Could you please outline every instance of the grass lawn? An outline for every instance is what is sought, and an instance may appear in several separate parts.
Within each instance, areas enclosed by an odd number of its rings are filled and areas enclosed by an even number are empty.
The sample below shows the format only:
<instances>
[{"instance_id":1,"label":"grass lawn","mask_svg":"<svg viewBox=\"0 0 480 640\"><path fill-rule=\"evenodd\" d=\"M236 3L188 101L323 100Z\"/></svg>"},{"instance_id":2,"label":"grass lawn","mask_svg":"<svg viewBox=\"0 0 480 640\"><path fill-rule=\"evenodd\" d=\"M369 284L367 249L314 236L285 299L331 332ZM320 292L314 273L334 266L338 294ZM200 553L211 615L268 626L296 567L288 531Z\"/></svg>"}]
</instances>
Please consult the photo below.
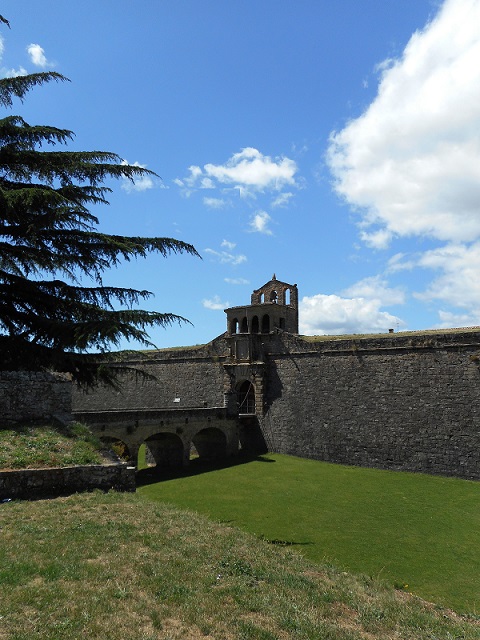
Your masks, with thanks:
<instances>
[{"instance_id":1,"label":"grass lawn","mask_svg":"<svg viewBox=\"0 0 480 640\"><path fill-rule=\"evenodd\" d=\"M312 564L291 549L267 544L238 529L214 522L207 518L147 499L139 495L95 492L50 500L0 503L0 636L1 640L250 640L479 640L480 621L461 617L365 577L358 578L330 566Z\"/></svg>"},{"instance_id":2,"label":"grass lawn","mask_svg":"<svg viewBox=\"0 0 480 640\"><path fill-rule=\"evenodd\" d=\"M138 490L143 497L173 504L200 512L215 520L231 524L267 540L287 543L315 562L330 562L351 571L385 579L399 588L461 612L480 614L480 483L451 478L349 467L279 455L268 454L253 461L207 472L188 475L141 486Z\"/></svg>"}]
</instances>

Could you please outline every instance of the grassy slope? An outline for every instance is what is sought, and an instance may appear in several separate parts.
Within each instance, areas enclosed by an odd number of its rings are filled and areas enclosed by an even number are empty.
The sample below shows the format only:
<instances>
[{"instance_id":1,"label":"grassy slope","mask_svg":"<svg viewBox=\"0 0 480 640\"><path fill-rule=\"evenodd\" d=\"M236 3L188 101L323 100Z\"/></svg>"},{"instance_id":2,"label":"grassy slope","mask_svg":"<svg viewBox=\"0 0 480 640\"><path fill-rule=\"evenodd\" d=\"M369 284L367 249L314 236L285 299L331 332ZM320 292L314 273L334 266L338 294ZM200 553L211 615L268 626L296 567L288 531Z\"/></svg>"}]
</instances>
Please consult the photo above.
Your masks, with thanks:
<instances>
[{"instance_id":1,"label":"grassy slope","mask_svg":"<svg viewBox=\"0 0 480 640\"><path fill-rule=\"evenodd\" d=\"M116 640L257 640L310 639L349 640L360 639L471 640L480 638L480 624L429 605L406 594L389 589L368 578L358 579L327 566L312 565L290 549L269 546L241 531L171 507L142 499L141 495L93 493L48 501L0 503L1 538L0 553L0 639L5 640L74 640L82 638Z\"/></svg>"},{"instance_id":2,"label":"grassy slope","mask_svg":"<svg viewBox=\"0 0 480 640\"><path fill-rule=\"evenodd\" d=\"M34 468L91 464L102 464L104 459L100 452L102 445L91 433L89 429L83 425L74 423L68 426L38 425L27 425L11 427L0 427L0 470Z\"/></svg>"},{"instance_id":3,"label":"grassy slope","mask_svg":"<svg viewBox=\"0 0 480 640\"><path fill-rule=\"evenodd\" d=\"M348 467L278 455L268 455L256 461L227 468L141 487L139 493L151 499L165 501L201 512L215 519L233 524L260 537L288 541L315 563L327 560L349 570L383 578L424 598L463 611L480 612L480 483L433 476Z\"/></svg>"}]
</instances>

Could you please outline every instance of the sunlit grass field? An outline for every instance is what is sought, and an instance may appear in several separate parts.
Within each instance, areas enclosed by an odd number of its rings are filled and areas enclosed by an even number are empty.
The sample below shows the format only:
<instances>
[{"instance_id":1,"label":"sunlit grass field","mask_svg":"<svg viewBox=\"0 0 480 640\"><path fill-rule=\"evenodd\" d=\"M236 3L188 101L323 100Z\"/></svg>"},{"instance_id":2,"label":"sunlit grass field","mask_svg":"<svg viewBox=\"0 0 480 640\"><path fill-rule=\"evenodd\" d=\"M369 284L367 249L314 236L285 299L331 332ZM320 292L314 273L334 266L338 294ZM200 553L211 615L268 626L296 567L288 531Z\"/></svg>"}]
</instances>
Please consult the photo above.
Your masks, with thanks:
<instances>
[{"instance_id":1,"label":"sunlit grass field","mask_svg":"<svg viewBox=\"0 0 480 640\"><path fill-rule=\"evenodd\" d=\"M414 640L479 640L480 621L426 603L367 576L357 577L329 565L315 565L296 553L293 548L267 544L235 527L214 522L202 516L139 495L95 492L48 500L0 503L0 639L5 640Z\"/></svg>"},{"instance_id":2,"label":"sunlit grass field","mask_svg":"<svg viewBox=\"0 0 480 640\"><path fill-rule=\"evenodd\" d=\"M267 540L288 544L315 562L331 562L347 570L385 579L396 587L457 610L480 614L480 483L452 478L350 467L272 454L245 463L198 473L192 468L191 475L140 486L138 490L143 497L195 510L215 520L231 524Z\"/></svg>"}]
</instances>

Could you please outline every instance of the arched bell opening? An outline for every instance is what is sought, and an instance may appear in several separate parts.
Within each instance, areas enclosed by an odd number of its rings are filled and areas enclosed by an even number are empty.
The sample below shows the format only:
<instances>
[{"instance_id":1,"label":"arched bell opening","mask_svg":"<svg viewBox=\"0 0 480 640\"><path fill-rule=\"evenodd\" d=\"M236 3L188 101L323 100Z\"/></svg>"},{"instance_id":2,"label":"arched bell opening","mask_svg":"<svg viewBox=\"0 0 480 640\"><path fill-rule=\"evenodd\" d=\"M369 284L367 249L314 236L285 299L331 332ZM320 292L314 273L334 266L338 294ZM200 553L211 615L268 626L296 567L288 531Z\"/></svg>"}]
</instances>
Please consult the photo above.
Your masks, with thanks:
<instances>
[{"instance_id":1,"label":"arched bell opening","mask_svg":"<svg viewBox=\"0 0 480 640\"><path fill-rule=\"evenodd\" d=\"M256 334L260 332L259 320L258 316L253 316L251 323L251 333L252 333Z\"/></svg>"},{"instance_id":2,"label":"arched bell opening","mask_svg":"<svg viewBox=\"0 0 480 640\"><path fill-rule=\"evenodd\" d=\"M262 333L269 333L270 331L270 316L267 314L265 314L262 318L262 330L261 328Z\"/></svg>"},{"instance_id":3,"label":"arched bell opening","mask_svg":"<svg viewBox=\"0 0 480 640\"><path fill-rule=\"evenodd\" d=\"M237 318L233 318L230 323L230 325L229 330L231 335L237 334L239 331L239 323Z\"/></svg>"}]
</instances>

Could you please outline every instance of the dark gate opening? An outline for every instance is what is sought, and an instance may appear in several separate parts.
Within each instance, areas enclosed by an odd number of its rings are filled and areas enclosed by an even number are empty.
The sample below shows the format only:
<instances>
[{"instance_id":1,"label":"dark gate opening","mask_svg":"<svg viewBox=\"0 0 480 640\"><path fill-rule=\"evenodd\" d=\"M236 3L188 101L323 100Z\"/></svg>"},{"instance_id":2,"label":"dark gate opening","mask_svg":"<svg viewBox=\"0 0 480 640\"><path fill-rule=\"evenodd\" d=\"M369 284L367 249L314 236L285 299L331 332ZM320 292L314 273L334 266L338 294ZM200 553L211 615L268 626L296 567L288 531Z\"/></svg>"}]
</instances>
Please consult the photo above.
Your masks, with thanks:
<instances>
[{"instance_id":1,"label":"dark gate opening","mask_svg":"<svg viewBox=\"0 0 480 640\"><path fill-rule=\"evenodd\" d=\"M239 385L237 392L237 396L238 410L240 415L244 414L249 415L255 415L255 389L253 383L247 380Z\"/></svg>"}]
</instances>

